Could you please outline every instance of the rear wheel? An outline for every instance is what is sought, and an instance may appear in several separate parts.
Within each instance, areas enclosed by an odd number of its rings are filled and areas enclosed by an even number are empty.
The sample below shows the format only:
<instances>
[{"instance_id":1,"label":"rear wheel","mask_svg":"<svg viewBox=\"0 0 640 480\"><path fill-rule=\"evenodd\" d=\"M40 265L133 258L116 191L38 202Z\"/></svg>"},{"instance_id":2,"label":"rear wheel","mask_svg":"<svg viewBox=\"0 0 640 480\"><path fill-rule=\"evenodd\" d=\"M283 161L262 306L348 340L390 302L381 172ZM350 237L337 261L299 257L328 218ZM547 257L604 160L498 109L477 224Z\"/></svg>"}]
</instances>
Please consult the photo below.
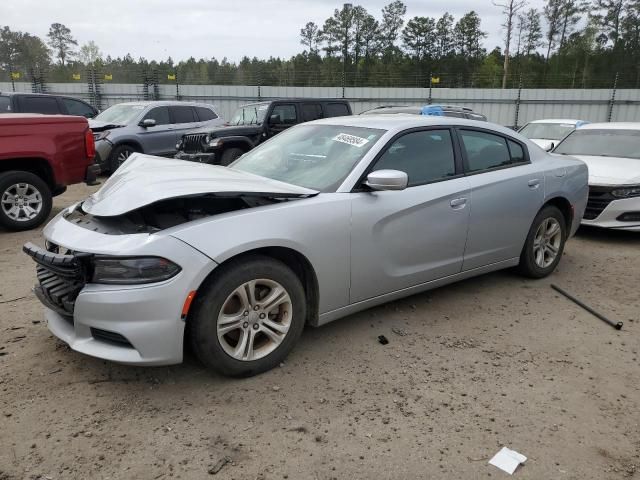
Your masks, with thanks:
<instances>
[{"instance_id":1,"label":"rear wheel","mask_svg":"<svg viewBox=\"0 0 640 480\"><path fill-rule=\"evenodd\" d=\"M0 174L0 224L9 230L18 231L27 230L40 225L47 219L52 207L52 194L50 189L44 181L33 173L20 171L11 171Z\"/></svg>"},{"instance_id":2,"label":"rear wheel","mask_svg":"<svg viewBox=\"0 0 640 480\"><path fill-rule=\"evenodd\" d=\"M111 153L109 158L110 158L109 164L111 172L113 173L127 160L129 156L138 151L137 149L130 145L124 145L120 145L114 148Z\"/></svg>"},{"instance_id":3,"label":"rear wheel","mask_svg":"<svg viewBox=\"0 0 640 480\"><path fill-rule=\"evenodd\" d=\"M237 159L245 153L243 149L237 148L229 148L224 150L221 156L220 165L227 166Z\"/></svg>"},{"instance_id":4,"label":"rear wheel","mask_svg":"<svg viewBox=\"0 0 640 480\"><path fill-rule=\"evenodd\" d=\"M301 334L305 324L306 302L302 284L294 272L280 261L267 257L258 255L227 263L199 290L194 307L193 316L189 319L188 334L194 353L208 367L225 375L236 376L251 376L268 370L278 365L291 350Z\"/></svg>"},{"instance_id":5,"label":"rear wheel","mask_svg":"<svg viewBox=\"0 0 640 480\"><path fill-rule=\"evenodd\" d=\"M562 256L567 236L565 218L559 209L551 204L541 210L534 219L520 257L519 271L524 275L533 278L544 278L554 271Z\"/></svg>"}]
</instances>

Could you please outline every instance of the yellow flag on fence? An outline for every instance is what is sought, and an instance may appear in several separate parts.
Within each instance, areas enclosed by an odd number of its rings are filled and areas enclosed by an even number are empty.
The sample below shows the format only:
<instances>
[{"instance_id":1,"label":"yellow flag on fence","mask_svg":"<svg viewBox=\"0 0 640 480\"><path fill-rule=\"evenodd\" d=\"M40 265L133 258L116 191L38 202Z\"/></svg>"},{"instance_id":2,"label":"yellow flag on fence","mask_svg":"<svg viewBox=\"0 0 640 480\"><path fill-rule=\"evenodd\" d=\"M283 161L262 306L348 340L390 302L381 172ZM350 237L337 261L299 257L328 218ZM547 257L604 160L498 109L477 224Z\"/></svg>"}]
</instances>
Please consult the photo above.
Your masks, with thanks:
<instances>
[{"instance_id":1,"label":"yellow flag on fence","mask_svg":"<svg viewBox=\"0 0 640 480\"><path fill-rule=\"evenodd\" d=\"M109 80L109 81L113 79L113 75L111 74L105 74L104 76L104 80Z\"/></svg>"},{"instance_id":2,"label":"yellow flag on fence","mask_svg":"<svg viewBox=\"0 0 640 480\"><path fill-rule=\"evenodd\" d=\"M174 74L168 74L167 77L168 80L173 80L175 81L176 79L176 75Z\"/></svg>"},{"instance_id":3,"label":"yellow flag on fence","mask_svg":"<svg viewBox=\"0 0 640 480\"><path fill-rule=\"evenodd\" d=\"M21 75L19 72L12 72L11 74L11 78L15 80L20 79Z\"/></svg>"},{"instance_id":4,"label":"yellow flag on fence","mask_svg":"<svg viewBox=\"0 0 640 480\"><path fill-rule=\"evenodd\" d=\"M79 80L81 79L81 75L79 73L76 73L72 74L73 81L74 80Z\"/></svg>"},{"instance_id":5,"label":"yellow flag on fence","mask_svg":"<svg viewBox=\"0 0 640 480\"><path fill-rule=\"evenodd\" d=\"M438 77L431 77L431 83L434 84L439 84L440 82L440 78Z\"/></svg>"}]
</instances>

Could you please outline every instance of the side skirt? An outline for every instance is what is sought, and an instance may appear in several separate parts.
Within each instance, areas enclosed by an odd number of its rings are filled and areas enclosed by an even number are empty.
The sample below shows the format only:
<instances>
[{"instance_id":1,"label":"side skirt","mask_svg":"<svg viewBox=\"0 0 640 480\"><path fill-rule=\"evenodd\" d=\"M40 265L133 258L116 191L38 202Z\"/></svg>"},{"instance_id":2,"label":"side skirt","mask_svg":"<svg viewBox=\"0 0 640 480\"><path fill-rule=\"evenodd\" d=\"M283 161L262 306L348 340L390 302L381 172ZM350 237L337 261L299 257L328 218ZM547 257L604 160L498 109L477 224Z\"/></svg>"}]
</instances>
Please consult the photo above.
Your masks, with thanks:
<instances>
[{"instance_id":1,"label":"side skirt","mask_svg":"<svg viewBox=\"0 0 640 480\"><path fill-rule=\"evenodd\" d=\"M518 257L495 263L456 274L389 293L358 302L350 305L321 314L314 326L320 326L335 320L369 308L395 300L406 297L465 279L495 271L516 266L519 264L519 258Z\"/></svg>"}]
</instances>

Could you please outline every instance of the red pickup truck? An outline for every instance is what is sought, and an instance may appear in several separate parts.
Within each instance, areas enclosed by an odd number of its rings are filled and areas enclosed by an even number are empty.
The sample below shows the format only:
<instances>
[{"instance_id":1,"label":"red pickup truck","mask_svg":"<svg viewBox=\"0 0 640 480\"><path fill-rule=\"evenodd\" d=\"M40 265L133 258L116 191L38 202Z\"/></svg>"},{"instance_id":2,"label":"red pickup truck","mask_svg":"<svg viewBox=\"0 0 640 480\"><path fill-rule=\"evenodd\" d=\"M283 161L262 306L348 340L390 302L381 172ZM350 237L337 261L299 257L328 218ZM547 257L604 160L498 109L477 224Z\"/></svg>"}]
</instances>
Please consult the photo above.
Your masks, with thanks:
<instances>
[{"instance_id":1,"label":"red pickup truck","mask_svg":"<svg viewBox=\"0 0 640 480\"><path fill-rule=\"evenodd\" d=\"M52 207L52 197L63 193L68 185L83 182L94 183L100 168L94 164L95 148L94 139L86 118L77 116L26 114L0 114L0 225L14 231L31 229L41 224L47 219Z\"/></svg>"}]
</instances>

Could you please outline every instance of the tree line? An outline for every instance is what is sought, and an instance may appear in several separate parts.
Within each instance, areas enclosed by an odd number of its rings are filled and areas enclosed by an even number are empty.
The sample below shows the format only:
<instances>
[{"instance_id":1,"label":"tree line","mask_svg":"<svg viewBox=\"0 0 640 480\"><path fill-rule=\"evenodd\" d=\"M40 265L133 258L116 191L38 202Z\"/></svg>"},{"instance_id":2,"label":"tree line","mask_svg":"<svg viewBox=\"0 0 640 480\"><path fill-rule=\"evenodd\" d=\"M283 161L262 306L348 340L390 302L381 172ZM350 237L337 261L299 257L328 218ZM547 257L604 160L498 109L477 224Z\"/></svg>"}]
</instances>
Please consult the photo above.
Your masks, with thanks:
<instances>
[{"instance_id":1,"label":"tree line","mask_svg":"<svg viewBox=\"0 0 640 480\"><path fill-rule=\"evenodd\" d=\"M393 0L376 15L360 5L345 4L335 9L332 15L322 22L308 21L300 30L301 52L287 59L276 57L265 59L244 57L238 63L222 59L149 60L128 55L115 58L103 54L93 40L80 47L68 27L59 23L52 24L45 40L26 32L15 31L4 25L0 31L0 81L11 77L25 79L41 74L50 82L82 81L86 79L88 68L94 70L102 82L137 83L230 84L311 86L490 87L515 87L522 83L527 87L560 87L585 88L611 87L616 77L619 87L640 88L640 0L546 0L542 9L531 8L526 0L493 0L493 4L502 16L503 43L488 51L485 44L487 33L483 29L480 16L472 10L456 18L447 11L437 18L407 15L407 6L400 0Z\"/></svg>"}]
</instances>

